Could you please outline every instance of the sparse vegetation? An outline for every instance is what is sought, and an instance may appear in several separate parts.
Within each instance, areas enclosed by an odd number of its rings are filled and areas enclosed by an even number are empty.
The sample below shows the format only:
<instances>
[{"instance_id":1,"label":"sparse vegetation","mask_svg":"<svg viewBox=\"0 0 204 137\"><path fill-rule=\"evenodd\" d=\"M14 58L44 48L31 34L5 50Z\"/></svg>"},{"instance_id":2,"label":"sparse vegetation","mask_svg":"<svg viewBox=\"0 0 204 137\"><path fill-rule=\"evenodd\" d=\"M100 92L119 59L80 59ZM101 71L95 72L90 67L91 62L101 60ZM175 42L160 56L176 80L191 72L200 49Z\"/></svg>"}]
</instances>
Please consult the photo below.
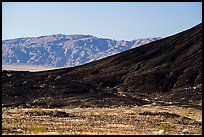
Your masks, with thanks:
<instances>
[{"instance_id":1,"label":"sparse vegetation","mask_svg":"<svg viewBox=\"0 0 204 137\"><path fill-rule=\"evenodd\" d=\"M170 123L176 123L177 119L178 118L167 118L167 120L166 121Z\"/></svg>"},{"instance_id":2,"label":"sparse vegetation","mask_svg":"<svg viewBox=\"0 0 204 137\"><path fill-rule=\"evenodd\" d=\"M34 108L31 110L41 113L42 115L44 111L43 108L37 107L35 108Z\"/></svg>"},{"instance_id":3,"label":"sparse vegetation","mask_svg":"<svg viewBox=\"0 0 204 137\"><path fill-rule=\"evenodd\" d=\"M192 119L185 117L181 117L181 122L186 123L190 122L191 120L192 122Z\"/></svg>"},{"instance_id":4,"label":"sparse vegetation","mask_svg":"<svg viewBox=\"0 0 204 137\"><path fill-rule=\"evenodd\" d=\"M198 134L201 135L202 135L202 127L199 127L198 130Z\"/></svg>"},{"instance_id":5,"label":"sparse vegetation","mask_svg":"<svg viewBox=\"0 0 204 137\"><path fill-rule=\"evenodd\" d=\"M183 116L188 109L174 106L148 106L144 107L130 107L108 108L88 108L56 109L33 108L27 109L20 109L3 108L2 119L2 135L10 134L8 135L27 134L57 134L76 135L101 134L99 135L106 134L117 135L121 134L142 135L151 135L158 134L158 130L165 130L165 134L174 135L178 134L182 134L183 129L188 129L189 134L193 135L202 134L201 122L197 121L201 119L202 110L198 110L196 114L195 120L188 119ZM179 112L180 117L166 117L162 115L167 114L174 114L178 114L175 112ZM154 115L139 115L139 113L143 113L148 112ZM187 123L177 123L183 119L185 119ZM195 124L191 121L194 121L201 124ZM17 132L17 128L21 130L21 132ZM8 116L8 112L13 112L11 113ZM33 112L39 112L37 114ZM191 124L188 123L191 122Z\"/></svg>"},{"instance_id":6,"label":"sparse vegetation","mask_svg":"<svg viewBox=\"0 0 204 137\"><path fill-rule=\"evenodd\" d=\"M46 132L47 131L44 125L39 125L37 126L32 128L31 133L37 134Z\"/></svg>"},{"instance_id":7,"label":"sparse vegetation","mask_svg":"<svg viewBox=\"0 0 204 137\"><path fill-rule=\"evenodd\" d=\"M159 131L160 130L170 131L172 127L171 128L170 124L165 122L166 123L160 123L159 127Z\"/></svg>"},{"instance_id":8,"label":"sparse vegetation","mask_svg":"<svg viewBox=\"0 0 204 137\"><path fill-rule=\"evenodd\" d=\"M139 109L135 109L134 113L137 114L143 111L142 110L141 108L137 108Z\"/></svg>"}]
</instances>

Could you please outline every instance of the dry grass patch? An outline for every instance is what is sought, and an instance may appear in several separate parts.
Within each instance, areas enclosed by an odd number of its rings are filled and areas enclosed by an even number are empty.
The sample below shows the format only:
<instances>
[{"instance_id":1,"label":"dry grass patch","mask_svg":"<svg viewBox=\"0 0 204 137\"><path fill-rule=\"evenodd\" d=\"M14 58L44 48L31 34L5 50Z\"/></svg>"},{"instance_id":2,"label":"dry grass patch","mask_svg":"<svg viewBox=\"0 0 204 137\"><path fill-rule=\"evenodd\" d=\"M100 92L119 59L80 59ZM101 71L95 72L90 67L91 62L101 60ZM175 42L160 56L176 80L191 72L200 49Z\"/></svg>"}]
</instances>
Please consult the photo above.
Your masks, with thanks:
<instances>
[{"instance_id":1,"label":"dry grass patch","mask_svg":"<svg viewBox=\"0 0 204 137\"><path fill-rule=\"evenodd\" d=\"M3 108L2 119L2 134L60 134L73 135L84 134L82 135L91 134L97 134L128 135L141 135L145 134L147 135L158 134L158 130L163 130L167 131L166 134L173 135L180 135L184 129L189 129L189 134L193 135L202 134L202 124L199 120L202 116L201 110L192 110L185 108L174 106L146 106L144 107L130 107L108 108L81 108L47 109L41 108L21 109L17 109ZM189 111L193 113L195 119L188 118L187 115ZM23 132L17 132L17 129L21 129ZM175 115L179 117L170 117Z\"/></svg>"}]
</instances>

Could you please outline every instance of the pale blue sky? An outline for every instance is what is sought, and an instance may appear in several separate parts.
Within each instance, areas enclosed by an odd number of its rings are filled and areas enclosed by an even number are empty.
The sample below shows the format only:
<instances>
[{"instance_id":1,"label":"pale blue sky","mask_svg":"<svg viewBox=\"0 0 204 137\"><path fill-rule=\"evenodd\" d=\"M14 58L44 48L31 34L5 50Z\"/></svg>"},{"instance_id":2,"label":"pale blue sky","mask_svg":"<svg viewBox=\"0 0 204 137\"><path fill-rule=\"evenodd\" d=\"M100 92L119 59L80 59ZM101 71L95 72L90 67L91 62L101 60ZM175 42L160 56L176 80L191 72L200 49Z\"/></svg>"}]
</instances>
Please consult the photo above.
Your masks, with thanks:
<instances>
[{"instance_id":1,"label":"pale blue sky","mask_svg":"<svg viewBox=\"0 0 204 137\"><path fill-rule=\"evenodd\" d=\"M2 2L2 39L9 39L13 38L37 36L57 34L64 34L68 35L73 34L86 34L98 37L120 40L131 40L140 38L157 37L166 37L177 33L192 27L202 22L202 2L82 2L58 2L60 3L52 2Z\"/></svg>"}]
</instances>

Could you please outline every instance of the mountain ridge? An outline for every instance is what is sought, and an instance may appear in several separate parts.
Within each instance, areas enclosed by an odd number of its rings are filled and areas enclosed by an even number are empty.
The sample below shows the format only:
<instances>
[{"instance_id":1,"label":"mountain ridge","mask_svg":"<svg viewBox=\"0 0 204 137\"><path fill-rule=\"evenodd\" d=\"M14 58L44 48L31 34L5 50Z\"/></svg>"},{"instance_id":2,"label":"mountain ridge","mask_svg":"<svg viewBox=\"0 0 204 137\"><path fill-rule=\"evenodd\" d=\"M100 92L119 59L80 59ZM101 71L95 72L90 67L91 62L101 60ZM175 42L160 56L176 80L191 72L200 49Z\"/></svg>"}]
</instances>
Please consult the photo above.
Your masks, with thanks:
<instances>
[{"instance_id":1,"label":"mountain ridge","mask_svg":"<svg viewBox=\"0 0 204 137\"><path fill-rule=\"evenodd\" d=\"M146 44L137 48L131 49L118 54L79 66L68 68L64 68L53 70L37 72L16 72L2 71L2 103L6 106L17 106L21 105L25 107L33 106L54 107L62 107L66 106L79 107L93 107L97 106L102 107L111 107L124 105L129 106L141 105L155 103L159 103L166 105L170 104L199 107L202 100L202 23L190 29L166 38Z\"/></svg>"},{"instance_id":2,"label":"mountain ridge","mask_svg":"<svg viewBox=\"0 0 204 137\"><path fill-rule=\"evenodd\" d=\"M27 65L41 65L57 67L71 67L80 65L109 56L115 54L122 52L135 47L140 46L153 41L161 39L160 37L156 38L151 38L141 39L130 41L123 41L125 40L118 41L110 39L104 38L98 38L94 36L90 35L82 35L78 34L72 35L54 34L56 35L49 35L37 37L20 38L7 40L2 40L2 64L9 64L16 65L20 64Z\"/></svg>"}]
</instances>

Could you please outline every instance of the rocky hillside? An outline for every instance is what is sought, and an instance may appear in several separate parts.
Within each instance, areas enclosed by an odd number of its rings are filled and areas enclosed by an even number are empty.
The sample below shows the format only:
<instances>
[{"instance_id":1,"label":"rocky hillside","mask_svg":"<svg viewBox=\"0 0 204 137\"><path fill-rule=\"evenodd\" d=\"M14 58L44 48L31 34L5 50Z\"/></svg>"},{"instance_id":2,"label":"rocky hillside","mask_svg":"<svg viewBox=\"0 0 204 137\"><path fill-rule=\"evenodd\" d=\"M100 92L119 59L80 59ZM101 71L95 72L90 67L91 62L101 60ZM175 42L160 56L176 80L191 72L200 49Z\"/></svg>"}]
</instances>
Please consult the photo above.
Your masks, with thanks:
<instances>
[{"instance_id":1,"label":"rocky hillside","mask_svg":"<svg viewBox=\"0 0 204 137\"><path fill-rule=\"evenodd\" d=\"M35 72L16 72L2 71L2 100L3 106L17 106L21 105L26 107L33 106L55 107L70 106L84 107L103 106L137 105L141 105L151 103L158 103L184 105L199 105L202 100L202 24L200 24L190 29L172 36L126 51L103 59L75 67L59 69L49 71Z\"/></svg>"},{"instance_id":2,"label":"rocky hillside","mask_svg":"<svg viewBox=\"0 0 204 137\"><path fill-rule=\"evenodd\" d=\"M128 50L141 45L146 44L153 41L161 39L162 38L153 38L139 39L131 41L118 41L110 39L100 38L95 37L90 35L66 35L59 34L53 35L36 37L20 38L16 39L4 40L2 42L2 63L5 64L35 65L39 65L57 67L69 67L81 65L92 61L97 60L118 53Z\"/></svg>"}]
</instances>

